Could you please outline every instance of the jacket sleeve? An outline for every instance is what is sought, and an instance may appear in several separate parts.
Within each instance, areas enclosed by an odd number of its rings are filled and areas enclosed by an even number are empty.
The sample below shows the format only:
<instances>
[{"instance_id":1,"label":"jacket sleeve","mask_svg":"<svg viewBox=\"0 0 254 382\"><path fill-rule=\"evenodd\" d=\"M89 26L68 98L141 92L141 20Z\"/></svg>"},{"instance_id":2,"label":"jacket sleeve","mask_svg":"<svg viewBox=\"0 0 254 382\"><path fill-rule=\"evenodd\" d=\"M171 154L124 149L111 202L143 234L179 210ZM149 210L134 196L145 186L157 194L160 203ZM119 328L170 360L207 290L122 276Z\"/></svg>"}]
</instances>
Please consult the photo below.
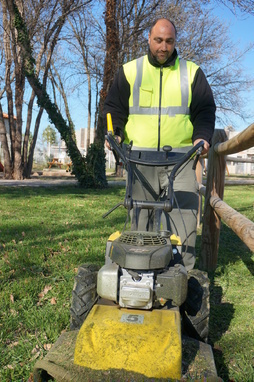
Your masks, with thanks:
<instances>
[{"instance_id":1,"label":"jacket sleeve","mask_svg":"<svg viewBox=\"0 0 254 382\"><path fill-rule=\"evenodd\" d=\"M215 126L215 116L216 108L211 88L202 70L199 68L196 73L192 86L192 99L190 107L191 121L194 127L192 140L193 142L197 139L204 139L211 144L211 142Z\"/></svg>"},{"instance_id":2,"label":"jacket sleeve","mask_svg":"<svg viewBox=\"0 0 254 382\"><path fill-rule=\"evenodd\" d=\"M105 127L106 127L106 114L111 112L112 121L115 135L119 135L123 141L124 137L124 127L127 122L129 114L129 106L130 86L125 76L124 71L122 66L114 79L112 86L109 91L104 104L103 118Z\"/></svg>"}]
</instances>

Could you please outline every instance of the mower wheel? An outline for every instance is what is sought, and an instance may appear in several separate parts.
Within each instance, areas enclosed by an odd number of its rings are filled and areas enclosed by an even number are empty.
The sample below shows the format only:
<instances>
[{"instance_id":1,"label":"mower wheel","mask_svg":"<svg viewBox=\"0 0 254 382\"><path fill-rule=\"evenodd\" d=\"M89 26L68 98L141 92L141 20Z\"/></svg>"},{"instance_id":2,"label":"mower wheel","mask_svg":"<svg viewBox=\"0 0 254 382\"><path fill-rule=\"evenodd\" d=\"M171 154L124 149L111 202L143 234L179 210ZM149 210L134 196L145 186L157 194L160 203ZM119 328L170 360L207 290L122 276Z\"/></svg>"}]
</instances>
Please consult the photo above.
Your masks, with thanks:
<instances>
[{"instance_id":1,"label":"mower wheel","mask_svg":"<svg viewBox=\"0 0 254 382\"><path fill-rule=\"evenodd\" d=\"M95 264L84 264L79 266L77 276L76 275L72 295L72 301L70 311L71 318L70 323L70 329L75 330L80 328L91 309L98 299L97 290L97 274L100 267Z\"/></svg>"},{"instance_id":2,"label":"mower wheel","mask_svg":"<svg viewBox=\"0 0 254 382\"><path fill-rule=\"evenodd\" d=\"M210 303L210 290L209 288L210 284L208 276L206 272L196 269L194 269L188 272L188 291L187 298L181 309L182 310L183 326L183 330L188 336L193 337L204 342L208 342L209 325Z\"/></svg>"}]
</instances>

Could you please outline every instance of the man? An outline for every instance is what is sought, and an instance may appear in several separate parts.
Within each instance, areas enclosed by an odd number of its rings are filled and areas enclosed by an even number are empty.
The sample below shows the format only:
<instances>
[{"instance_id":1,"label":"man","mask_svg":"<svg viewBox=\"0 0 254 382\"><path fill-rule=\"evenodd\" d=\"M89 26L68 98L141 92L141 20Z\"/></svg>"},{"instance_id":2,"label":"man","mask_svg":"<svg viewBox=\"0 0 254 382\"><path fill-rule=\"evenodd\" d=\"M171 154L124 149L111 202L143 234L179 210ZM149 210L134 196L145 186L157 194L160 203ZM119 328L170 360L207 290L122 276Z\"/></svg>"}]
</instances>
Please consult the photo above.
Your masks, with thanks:
<instances>
[{"instance_id":1,"label":"man","mask_svg":"<svg viewBox=\"0 0 254 382\"><path fill-rule=\"evenodd\" d=\"M148 38L149 50L147 55L123 65L116 77L105 102L104 113L111 113L115 136L119 143L123 142L127 144L132 141L134 150L162 150L163 146L170 145L177 152L186 152L194 145L203 140L205 145L202 154L208 153L214 129L216 108L211 90L203 72L197 65L192 62L179 59L175 46L176 42L176 28L170 20L163 18L155 21L150 30ZM195 247L198 203L197 184L191 161L176 178L174 184L176 203L172 212L164 220L163 226L166 230L169 224L172 232L180 236L182 243L182 261L188 270L193 269L195 262ZM145 193L139 182L134 180L133 193L133 199L140 199L157 200L167 185L168 175L172 168L137 166L136 171L146 178ZM145 230L147 226L148 212L143 210L140 220L139 229Z\"/></svg>"}]
</instances>

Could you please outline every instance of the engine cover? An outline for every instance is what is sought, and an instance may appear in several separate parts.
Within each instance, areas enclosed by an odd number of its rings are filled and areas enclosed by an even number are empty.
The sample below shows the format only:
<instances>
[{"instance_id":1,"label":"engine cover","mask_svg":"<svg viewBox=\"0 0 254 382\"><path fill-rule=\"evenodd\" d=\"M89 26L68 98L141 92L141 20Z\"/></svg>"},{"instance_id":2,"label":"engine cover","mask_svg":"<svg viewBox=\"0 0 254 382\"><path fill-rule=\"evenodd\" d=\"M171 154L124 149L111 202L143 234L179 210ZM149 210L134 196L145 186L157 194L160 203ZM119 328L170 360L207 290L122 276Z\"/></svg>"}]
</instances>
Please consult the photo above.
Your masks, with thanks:
<instances>
[{"instance_id":1,"label":"engine cover","mask_svg":"<svg viewBox=\"0 0 254 382\"><path fill-rule=\"evenodd\" d=\"M110 253L111 260L116 263L122 268L137 270L146 270L163 269L168 266L169 262L173 258L172 247L170 237L165 236L165 237L155 232L142 232L128 231L130 232L125 232L118 238L112 242Z\"/></svg>"}]
</instances>

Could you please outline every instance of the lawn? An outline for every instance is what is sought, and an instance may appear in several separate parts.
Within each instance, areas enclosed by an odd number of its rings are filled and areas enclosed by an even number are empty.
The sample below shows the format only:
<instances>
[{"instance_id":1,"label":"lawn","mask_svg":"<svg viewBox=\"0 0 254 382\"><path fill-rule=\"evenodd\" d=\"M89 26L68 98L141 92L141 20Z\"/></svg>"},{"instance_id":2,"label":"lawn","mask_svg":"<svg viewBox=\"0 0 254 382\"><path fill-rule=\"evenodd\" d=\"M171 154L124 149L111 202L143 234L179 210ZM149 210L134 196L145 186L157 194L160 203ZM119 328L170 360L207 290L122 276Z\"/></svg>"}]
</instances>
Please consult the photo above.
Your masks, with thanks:
<instances>
[{"instance_id":1,"label":"lawn","mask_svg":"<svg viewBox=\"0 0 254 382\"><path fill-rule=\"evenodd\" d=\"M125 211L122 206L105 219L101 216L118 202L123 200L125 190L120 187L113 187L106 190L88 191L78 187L44 188L14 187L0 187L1 202L0 207L1 220L0 233L0 248L1 252L0 265L0 382L32 380L32 371L36 360L45 355L62 332L69 329L69 308L74 278L78 265L85 262L95 262L103 265L105 243L112 232L122 229L125 221ZM217 271L210 273L211 287L211 303L210 342L213 346L218 373L225 381L244 381L249 382L254 380L253 362L254 358L254 257L247 248L228 227L222 224ZM254 221L253 200L253 186L229 187L225 189L225 201L251 220ZM200 246L200 236L198 236L197 250Z\"/></svg>"}]
</instances>

